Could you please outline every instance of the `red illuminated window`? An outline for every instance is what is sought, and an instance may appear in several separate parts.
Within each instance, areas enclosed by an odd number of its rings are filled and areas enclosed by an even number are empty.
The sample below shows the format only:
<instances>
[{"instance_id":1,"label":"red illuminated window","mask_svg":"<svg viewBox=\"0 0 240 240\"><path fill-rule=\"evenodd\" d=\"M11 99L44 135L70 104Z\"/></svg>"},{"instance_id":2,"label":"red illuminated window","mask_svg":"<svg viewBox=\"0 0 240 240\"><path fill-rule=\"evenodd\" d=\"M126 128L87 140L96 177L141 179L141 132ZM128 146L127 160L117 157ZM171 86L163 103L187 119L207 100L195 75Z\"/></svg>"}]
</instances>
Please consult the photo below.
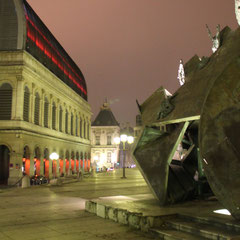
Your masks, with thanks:
<instances>
[{"instance_id":1,"label":"red illuminated window","mask_svg":"<svg viewBox=\"0 0 240 240\"><path fill-rule=\"evenodd\" d=\"M87 95L85 88L79 83L84 81L83 80L70 64L68 62L59 52L39 29L29 17L26 11L27 29L27 35L28 39L32 41L52 62L72 81L83 94Z\"/></svg>"}]
</instances>

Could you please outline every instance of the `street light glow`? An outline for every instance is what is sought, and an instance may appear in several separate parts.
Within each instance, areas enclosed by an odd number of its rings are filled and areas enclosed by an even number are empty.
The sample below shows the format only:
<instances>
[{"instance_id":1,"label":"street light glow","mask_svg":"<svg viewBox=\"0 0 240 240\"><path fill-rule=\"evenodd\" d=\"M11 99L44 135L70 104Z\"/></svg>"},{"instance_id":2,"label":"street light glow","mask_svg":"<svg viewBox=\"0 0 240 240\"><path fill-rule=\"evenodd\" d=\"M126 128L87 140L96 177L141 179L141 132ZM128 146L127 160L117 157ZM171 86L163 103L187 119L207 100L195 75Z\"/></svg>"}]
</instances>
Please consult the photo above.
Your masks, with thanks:
<instances>
[{"instance_id":1,"label":"street light glow","mask_svg":"<svg viewBox=\"0 0 240 240\"><path fill-rule=\"evenodd\" d=\"M115 145L116 144L120 144L120 138L119 137L115 137L114 140Z\"/></svg>"},{"instance_id":2,"label":"street light glow","mask_svg":"<svg viewBox=\"0 0 240 240\"><path fill-rule=\"evenodd\" d=\"M59 155L55 152L53 152L52 154L51 152L50 158L51 160L55 160L59 159Z\"/></svg>"},{"instance_id":3,"label":"street light glow","mask_svg":"<svg viewBox=\"0 0 240 240\"><path fill-rule=\"evenodd\" d=\"M121 142L126 142L128 140L128 136L124 134L123 133L120 137Z\"/></svg>"},{"instance_id":4,"label":"street light glow","mask_svg":"<svg viewBox=\"0 0 240 240\"><path fill-rule=\"evenodd\" d=\"M132 144L134 140L133 136L128 136L127 139L129 144Z\"/></svg>"}]
</instances>

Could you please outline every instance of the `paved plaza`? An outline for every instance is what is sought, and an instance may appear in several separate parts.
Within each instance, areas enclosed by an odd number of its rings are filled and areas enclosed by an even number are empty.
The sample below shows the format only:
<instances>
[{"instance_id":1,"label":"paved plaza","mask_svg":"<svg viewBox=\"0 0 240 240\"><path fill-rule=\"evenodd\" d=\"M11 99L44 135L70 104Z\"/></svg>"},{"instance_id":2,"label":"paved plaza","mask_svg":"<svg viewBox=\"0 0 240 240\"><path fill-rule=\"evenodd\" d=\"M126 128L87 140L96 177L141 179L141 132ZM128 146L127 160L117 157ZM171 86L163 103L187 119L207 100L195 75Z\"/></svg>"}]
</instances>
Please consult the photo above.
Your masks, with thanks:
<instances>
[{"instance_id":1,"label":"paved plaza","mask_svg":"<svg viewBox=\"0 0 240 240\"><path fill-rule=\"evenodd\" d=\"M16 188L0 189L0 239L3 240L53 240L57 239L65 240L86 239L90 240L97 239L104 239L108 240L117 239L139 239L137 240L151 239L151 236L112 221L103 219L85 211L85 201L94 198L114 196L128 196L134 194L151 194L144 180L138 170L134 169L126 169L127 179L121 179L121 170L97 174L95 178L87 177L81 182L71 181L60 186L33 186L26 189Z\"/></svg>"}]
</instances>

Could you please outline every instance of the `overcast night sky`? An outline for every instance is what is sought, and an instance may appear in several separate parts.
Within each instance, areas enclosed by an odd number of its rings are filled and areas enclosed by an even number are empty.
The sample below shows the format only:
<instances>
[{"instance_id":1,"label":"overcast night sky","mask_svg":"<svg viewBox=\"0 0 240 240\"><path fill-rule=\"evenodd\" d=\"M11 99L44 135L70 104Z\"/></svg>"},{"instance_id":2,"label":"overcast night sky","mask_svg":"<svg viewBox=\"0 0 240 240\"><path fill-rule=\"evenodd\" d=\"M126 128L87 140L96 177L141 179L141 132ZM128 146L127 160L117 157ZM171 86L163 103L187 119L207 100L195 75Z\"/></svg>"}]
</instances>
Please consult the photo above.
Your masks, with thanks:
<instances>
[{"instance_id":1,"label":"overcast night sky","mask_svg":"<svg viewBox=\"0 0 240 240\"><path fill-rule=\"evenodd\" d=\"M89 102L92 108L93 119L98 112L101 105L106 97L114 102L111 106L113 112L118 121L122 123L129 121L133 125L135 121L135 116L138 112L136 105L136 98L141 103L162 85L172 93L179 87L177 76L179 61L182 57L185 64L193 55L206 56L211 55L211 43L205 26L206 22L215 35L216 25L220 24L222 28L227 25L233 29L237 28L234 9L234 0L178 0L172 1L164 0L42 0L27 0L32 7L83 72L87 85Z\"/></svg>"}]
</instances>

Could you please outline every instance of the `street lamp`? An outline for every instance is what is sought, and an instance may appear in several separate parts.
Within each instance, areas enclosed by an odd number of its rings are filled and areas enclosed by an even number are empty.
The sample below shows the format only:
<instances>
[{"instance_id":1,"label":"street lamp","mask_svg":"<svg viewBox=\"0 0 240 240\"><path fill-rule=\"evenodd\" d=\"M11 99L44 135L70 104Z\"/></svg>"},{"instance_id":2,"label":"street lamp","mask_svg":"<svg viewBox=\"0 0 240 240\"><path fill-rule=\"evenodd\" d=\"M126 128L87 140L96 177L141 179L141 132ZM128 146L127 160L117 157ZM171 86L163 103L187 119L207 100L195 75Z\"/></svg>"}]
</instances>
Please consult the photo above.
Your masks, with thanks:
<instances>
[{"instance_id":1,"label":"street lamp","mask_svg":"<svg viewBox=\"0 0 240 240\"><path fill-rule=\"evenodd\" d=\"M54 152L50 154L50 158L52 161L52 171L54 174L54 179L56 176L56 166L54 162L55 161L59 159L59 155L55 152ZM54 168L55 166L55 170Z\"/></svg>"},{"instance_id":2,"label":"street lamp","mask_svg":"<svg viewBox=\"0 0 240 240\"><path fill-rule=\"evenodd\" d=\"M125 173L125 168L126 152L126 141L128 144L132 144L134 140L133 136L129 136L125 134L121 134L120 137L119 139L119 137L115 137L114 140L115 144L120 144L121 141L123 145L123 174L122 178L126 178Z\"/></svg>"}]
</instances>

